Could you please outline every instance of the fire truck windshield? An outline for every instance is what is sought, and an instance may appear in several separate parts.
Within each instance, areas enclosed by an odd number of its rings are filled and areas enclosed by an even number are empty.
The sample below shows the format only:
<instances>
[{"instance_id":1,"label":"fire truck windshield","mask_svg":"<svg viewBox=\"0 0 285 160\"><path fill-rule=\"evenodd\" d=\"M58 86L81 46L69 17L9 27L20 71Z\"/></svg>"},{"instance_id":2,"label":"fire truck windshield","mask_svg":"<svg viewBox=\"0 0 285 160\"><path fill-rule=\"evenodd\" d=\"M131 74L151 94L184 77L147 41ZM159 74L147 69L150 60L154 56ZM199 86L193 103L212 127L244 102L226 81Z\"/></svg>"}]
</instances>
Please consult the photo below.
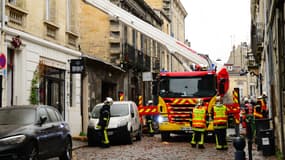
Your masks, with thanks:
<instances>
[{"instance_id":1,"label":"fire truck windshield","mask_svg":"<svg viewBox=\"0 0 285 160\"><path fill-rule=\"evenodd\" d=\"M160 93L159 93L161 97L168 97L172 98L183 97L195 98L204 97L211 97L215 95L217 91L216 90L216 79L215 75L208 75L204 76L186 77L161 77L160 84Z\"/></svg>"}]
</instances>

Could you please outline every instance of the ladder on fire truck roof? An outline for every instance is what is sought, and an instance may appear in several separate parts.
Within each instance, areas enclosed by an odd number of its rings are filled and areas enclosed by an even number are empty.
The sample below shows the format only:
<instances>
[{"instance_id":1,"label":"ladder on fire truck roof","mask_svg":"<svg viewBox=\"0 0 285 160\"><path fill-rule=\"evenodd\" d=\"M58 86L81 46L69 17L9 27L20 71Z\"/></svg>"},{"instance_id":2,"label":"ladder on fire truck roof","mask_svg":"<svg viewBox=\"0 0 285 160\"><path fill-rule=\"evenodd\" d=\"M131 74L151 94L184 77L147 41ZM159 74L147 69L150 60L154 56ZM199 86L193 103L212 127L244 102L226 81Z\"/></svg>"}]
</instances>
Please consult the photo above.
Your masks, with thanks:
<instances>
[{"instance_id":1,"label":"ladder on fire truck roof","mask_svg":"<svg viewBox=\"0 0 285 160\"><path fill-rule=\"evenodd\" d=\"M170 36L158 29L149 24L135 16L107 0L86 0L84 1L88 3L113 17L116 17L118 20L131 27L155 40L166 47L169 51L169 52L175 56L175 54L179 54L193 63L201 65L201 64L206 65L210 65L207 60L189 47L187 46L183 43ZM189 66L184 64L183 64L184 67ZM186 68L186 69L190 70L190 67Z\"/></svg>"}]
</instances>

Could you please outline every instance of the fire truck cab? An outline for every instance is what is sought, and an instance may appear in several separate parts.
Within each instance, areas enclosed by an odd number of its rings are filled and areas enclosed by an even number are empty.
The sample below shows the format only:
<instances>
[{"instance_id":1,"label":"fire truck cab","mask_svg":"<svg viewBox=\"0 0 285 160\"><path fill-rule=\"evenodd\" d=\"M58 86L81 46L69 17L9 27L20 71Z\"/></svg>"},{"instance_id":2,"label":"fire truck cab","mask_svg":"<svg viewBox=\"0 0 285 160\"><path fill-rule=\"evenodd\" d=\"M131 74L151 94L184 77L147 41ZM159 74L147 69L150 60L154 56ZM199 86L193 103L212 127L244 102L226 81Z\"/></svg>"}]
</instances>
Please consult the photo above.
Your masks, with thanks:
<instances>
[{"instance_id":1,"label":"fire truck cab","mask_svg":"<svg viewBox=\"0 0 285 160\"><path fill-rule=\"evenodd\" d=\"M190 114L195 106L198 99L203 99L204 105L208 107L208 113L212 113L212 108L215 103L215 98L217 95L222 96L226 93L229 87L228 73L226 69L223 68L217 72L214 70L203 70L184 72L161 72L156 85L158 90L157 94L158 98L158 104L157 104L159 115L158 121L159 123L159 129L161 136L162 141L168 140L170 133L191 133L192 129L190 125ZM213 131L213 126L211 122L207 130L209 132Z\"/></svg>"}]
</instances>

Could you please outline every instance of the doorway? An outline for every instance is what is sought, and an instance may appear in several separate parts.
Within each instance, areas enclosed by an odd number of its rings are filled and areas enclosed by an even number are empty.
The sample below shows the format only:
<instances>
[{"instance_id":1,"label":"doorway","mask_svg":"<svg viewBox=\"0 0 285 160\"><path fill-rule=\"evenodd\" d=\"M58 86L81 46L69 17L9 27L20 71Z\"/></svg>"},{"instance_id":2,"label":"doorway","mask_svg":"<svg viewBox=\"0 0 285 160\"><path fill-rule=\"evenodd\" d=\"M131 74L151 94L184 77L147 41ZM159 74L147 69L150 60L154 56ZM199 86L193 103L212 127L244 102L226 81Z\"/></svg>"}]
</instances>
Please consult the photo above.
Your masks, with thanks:
<instances>
[{"instance_id":1,"label":"doorway","mask_svg":"<svg viewBox=\"0 0 285 160\"><path fill-rule=\"evenodd\" d=\"M102 89L101 94L102 92L101 102L104 102L106 98L106 97L110 97L114 99L115 101L116 99L115 100L116 94L116 84L108 82L102 82Z\"/></svg>"},{"instance_id":2,"label":"doorway","mask_svg":"<svg viewBox=\"0 0 285 160\"><path fill-rule=\"evenodd\" d=\"M45 66L44 73L44 74L40 81L40 103L52 106L58 109L59 111L63 116L64 118L65 108L65 101L64 97L65 93L65 81L64 79L65 75L65 71L61 69Z\"/></svg>"}]
</instances>

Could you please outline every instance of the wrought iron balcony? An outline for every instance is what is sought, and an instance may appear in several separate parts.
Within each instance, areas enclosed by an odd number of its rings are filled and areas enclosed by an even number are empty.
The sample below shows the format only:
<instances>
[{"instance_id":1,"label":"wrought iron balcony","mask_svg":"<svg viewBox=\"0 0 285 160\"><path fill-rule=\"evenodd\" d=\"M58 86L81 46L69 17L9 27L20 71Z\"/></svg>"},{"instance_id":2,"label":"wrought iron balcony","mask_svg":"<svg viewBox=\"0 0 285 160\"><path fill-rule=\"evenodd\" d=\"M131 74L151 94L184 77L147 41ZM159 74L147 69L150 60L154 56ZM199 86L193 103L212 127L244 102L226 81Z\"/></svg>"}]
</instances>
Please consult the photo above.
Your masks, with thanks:
<instances>
[{"instance_id":1,"label":"wrought iron balcony","mask_svg":"<svg viewBox=\"0 0 285 160\"><path fill-rule=\"evenodd\" d=\"M136 62L135 59L136 49L131 45L126 43L124 46L123 59L124 63L128 65L130 67L134 66Z\"/></svg>"}]
</instances>

